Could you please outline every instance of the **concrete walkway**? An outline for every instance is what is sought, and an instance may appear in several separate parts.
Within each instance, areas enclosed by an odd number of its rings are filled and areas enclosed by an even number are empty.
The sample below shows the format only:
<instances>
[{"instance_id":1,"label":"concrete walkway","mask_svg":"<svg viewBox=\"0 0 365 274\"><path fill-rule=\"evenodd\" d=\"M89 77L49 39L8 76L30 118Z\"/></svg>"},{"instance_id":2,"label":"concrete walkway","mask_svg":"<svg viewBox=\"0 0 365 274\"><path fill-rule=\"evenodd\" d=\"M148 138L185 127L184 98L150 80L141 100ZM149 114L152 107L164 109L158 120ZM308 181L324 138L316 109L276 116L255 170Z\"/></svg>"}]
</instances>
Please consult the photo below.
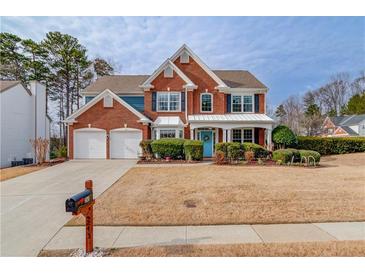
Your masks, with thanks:
<instances>
[{"instance_id":1,"label":"concrete walkway","mask_svg":"<svg viewBox=\"0 0 365 274\"><path fill-rule=\"evenodd\" d=\"M39 252L66 222L72 218L71 214L65 212L64 202L71 195L79 192L84 189L84 181L91 178L94 182L94 196L96 197L108 188L128 170L135 165L136 161L132 160L105 160L83 161L79 160L77 161L71 161L40 170L36 172L1 182L1 206L0 210L1 216L1 252L0 256L36 256Z\"/></svg>"},{"instance_id":2,"label":"concrete walkway","mask_svg":"<svg viewBox=\"0 0 365 274\"><path fill-rule=\"evenodd\" d=\"M223 225L201 226L157 226L143 227L121 226L96 226L94 229L94 247L111 248L131 247L153 245L170 245L193 244L227 244L250 243L272 243L279 242L283 243L292 242L329 241L352 240L365 240L365 222L342 222L338 223L324 223L290 224L254 225ZM43 249L47 250L84 248L85 244L85 227L63 227Z\"/></svg>"}]
</instances>

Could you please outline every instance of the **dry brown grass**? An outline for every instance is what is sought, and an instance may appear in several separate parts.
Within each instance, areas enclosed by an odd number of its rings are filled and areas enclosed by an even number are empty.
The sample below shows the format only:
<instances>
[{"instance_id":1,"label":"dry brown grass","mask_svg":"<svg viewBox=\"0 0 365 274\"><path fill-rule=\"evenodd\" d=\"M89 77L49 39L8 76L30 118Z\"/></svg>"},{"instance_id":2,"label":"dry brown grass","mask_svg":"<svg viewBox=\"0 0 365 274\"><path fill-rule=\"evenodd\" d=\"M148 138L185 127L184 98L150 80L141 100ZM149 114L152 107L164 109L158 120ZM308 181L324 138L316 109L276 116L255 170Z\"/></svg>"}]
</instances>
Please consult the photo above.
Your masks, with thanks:
<instances>
[{"instance_id":1,"label":"dry brown grass","mask_svg":"<svg viewBox=\"0 0 365 274\"><path fill-rule=\"evenodd\" d=\"M365 241L334 241L330 242L315 242L293 243L272 243L268 244L264 243L254 244L217 245L186 245L145 247L125 248L113 249L107 250L107 256L120 257L164 257L168 256L173 257L181 256L186 257L248 257L299 256L365 256ZM69 256L73 250L55 250L53 251L42 251L38 256L49 257L56 257Z\"/></svg>"},{"instance_id":2,"label":"dry brown grass","mask_svg":"<svg viewBox=\"0 0 365 274\"><path fill-rule=\"evenodd\" d=\"M174 225L225 224L291 223L344 221L365 221L365 153L325 157L320 168L276 167L263 167L207 166L135 168L131 170L96 200L95 211L95 225ZM83 219L78 217L70 221L69 225L78 225L83 224Z\"/></svg>"},{"instance_id":3,"label":"dry brown grass","mask_svg":"<svg viewBox=\"0 0 365 274\"><path fill-rule=\"evenodd\" d=\"M32 166L22 166L12 167L8 168L0 169L0 181L4 181L13 178L23 175L33 172L34 172L47 167L48 166L42 165L36 165Z\"/></svg>"}]
</instances>

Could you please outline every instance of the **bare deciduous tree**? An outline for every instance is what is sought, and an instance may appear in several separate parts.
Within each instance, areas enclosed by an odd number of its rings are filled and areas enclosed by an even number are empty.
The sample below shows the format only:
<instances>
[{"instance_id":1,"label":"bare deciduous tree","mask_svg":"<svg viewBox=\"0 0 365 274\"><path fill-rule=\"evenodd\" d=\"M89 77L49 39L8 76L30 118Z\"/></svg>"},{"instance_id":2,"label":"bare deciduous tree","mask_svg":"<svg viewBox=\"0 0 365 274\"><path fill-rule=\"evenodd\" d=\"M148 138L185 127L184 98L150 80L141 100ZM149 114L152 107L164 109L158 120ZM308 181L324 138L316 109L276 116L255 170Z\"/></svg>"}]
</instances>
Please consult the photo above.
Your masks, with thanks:
<instances>
[{"instance_id":1,"label":"bare deciduous tree","mask_svg":"<svg viewBox=\"0 0 365 274\"><path fill-rule=\"evenodd\" d=\"M286 114L286 123L285 123L295 134L300 135L302 132L302 126L303 108L300 97L298 96L290 96L288 99L283 102L283 106Z\"/></svg>"},{"instance_id":2,"label":"bare deciduous tree","mask_svg":"<svg viewBox=\"0 0 365 274\"><path fill-rule=\"evenodd\" d=\"M348 73L340 73L333 76L330 82L317 90L316 92L321 102L321 105L326 113L334 113L335 115L339 115L342 107L344 106L349 96L350 86L350 82Z\"/></svg>"}]
</instances>

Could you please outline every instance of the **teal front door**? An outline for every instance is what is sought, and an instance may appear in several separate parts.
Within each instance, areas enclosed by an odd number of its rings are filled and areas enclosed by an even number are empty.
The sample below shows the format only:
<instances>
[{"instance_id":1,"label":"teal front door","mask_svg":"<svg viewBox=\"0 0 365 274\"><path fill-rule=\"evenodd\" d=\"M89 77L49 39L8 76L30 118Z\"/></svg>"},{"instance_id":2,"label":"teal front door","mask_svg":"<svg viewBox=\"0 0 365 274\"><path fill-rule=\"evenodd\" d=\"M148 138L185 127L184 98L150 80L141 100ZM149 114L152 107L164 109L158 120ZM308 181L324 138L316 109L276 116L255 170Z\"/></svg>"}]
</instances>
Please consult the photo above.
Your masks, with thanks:
<instances>
[{"instance_id":1,"label":"teal front door","mask_svg":"<svg viewBox=\"0 0 365 274\"><path fill-rule=\"evenodd\" d=\"M212 157L213 151L213 132L211 131L201 131L200 134L200 140L203 141L203 156L206 157Z\"/></svg>"}]
</instances>

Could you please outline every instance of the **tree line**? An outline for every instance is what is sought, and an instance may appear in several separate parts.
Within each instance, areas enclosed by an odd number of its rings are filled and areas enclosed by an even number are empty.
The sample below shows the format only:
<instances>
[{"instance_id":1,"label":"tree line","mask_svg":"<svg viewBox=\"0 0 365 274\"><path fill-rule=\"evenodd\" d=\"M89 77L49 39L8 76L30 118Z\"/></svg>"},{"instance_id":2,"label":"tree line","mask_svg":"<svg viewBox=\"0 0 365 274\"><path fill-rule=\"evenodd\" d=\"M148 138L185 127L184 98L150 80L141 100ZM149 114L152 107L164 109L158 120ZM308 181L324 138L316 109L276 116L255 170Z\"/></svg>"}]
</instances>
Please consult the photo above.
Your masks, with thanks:
<instances>
[{"instance_id":1,"label":"tree line","mask_svg":"<svg viewBox=\"0 0 365 274\"><path fill-rule=\"evenodd\" d=\"M62 121L80 107L81 96L80 92L94 80L99 77L113 74L114 70L112 65L102 58L88 59L86 47L81 44L78 39L70 35L57 32L48 32L43 40L39 42L29 39L23 39L14 34L3 32L0 35L0 80L19 80L26 84L33 80L37 80L46 86L47 96L47 106L49 100L53 101L57 107L57 126L62 144L67 144L67 127Z\"/></svg>"},{"instance_id":2,"label":"tree line","mask_svg":"<svg viewBox=\"0 0 365 274\"><path fill-rule=\"evenodd\" d=\"M351 81L349 73L340 73L332 76L327 83L316 89L307 91L303 96L290 96L278 106L274 114L279 124L286 125L293 130L296 134L301 135L315 136L320 134L321 127L324 120L327 116L352 115L365 114L365 71L363 71Z\"/></svg>"}]
</instances>

